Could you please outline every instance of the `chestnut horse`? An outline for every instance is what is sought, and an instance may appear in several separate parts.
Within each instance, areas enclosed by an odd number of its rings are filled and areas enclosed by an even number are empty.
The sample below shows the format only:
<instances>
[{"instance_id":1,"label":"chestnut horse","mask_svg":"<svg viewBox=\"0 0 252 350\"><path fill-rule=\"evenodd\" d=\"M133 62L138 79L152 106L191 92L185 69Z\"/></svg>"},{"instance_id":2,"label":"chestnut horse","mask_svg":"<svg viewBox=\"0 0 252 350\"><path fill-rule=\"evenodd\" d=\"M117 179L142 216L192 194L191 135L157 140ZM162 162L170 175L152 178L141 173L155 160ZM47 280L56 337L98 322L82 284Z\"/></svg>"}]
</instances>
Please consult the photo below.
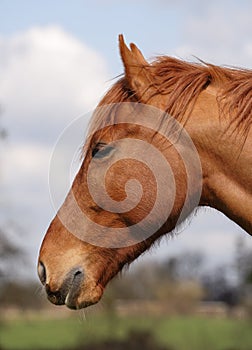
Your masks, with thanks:
<instances>
[{"instance_id":1,"label":"chestnut horse","mask_svg":"<svg viewBox=\"0 0 252 350\"><path fill-rule=\"evenodd\" d=\"M66 199L47 231L41 247L38 266L38 274L52 303L75 309L86 307L99 301L108 282L126 265L130 263L162 236L173 231L196 207L209 206L219 210L249 233L252 234L252 178L251 174L252 156L252 133L250 128L252 119L252 72L244 69L224 68L202 62L190 63L169 57L159 57L152 63L147 62L138 48L133 44L128 48L120 34L119 39L120 52L126 74L112 86L100 103L93 115L88 137L85 144L83 162ZM155 205L158 195L162 199Z\"/></svg>"}]
</instances>

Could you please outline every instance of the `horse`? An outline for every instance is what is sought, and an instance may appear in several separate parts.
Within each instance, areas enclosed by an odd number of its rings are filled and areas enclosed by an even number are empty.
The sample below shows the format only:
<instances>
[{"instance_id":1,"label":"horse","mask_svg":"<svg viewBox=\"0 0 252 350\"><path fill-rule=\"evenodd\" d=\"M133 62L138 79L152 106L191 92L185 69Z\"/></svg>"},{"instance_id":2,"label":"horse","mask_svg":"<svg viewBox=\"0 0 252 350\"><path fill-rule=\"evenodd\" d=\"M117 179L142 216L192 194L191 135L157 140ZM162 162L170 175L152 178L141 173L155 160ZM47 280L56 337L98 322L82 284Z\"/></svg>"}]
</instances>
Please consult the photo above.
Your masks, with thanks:
<instances>
[{"instance_id":1,"label":"horse","mask_svg":"<svg viewBox=\"0 0 252 350\"><path fill-rule=\"evenodd\" d=\"M197 208L209 206L223 213L250 234L252 233L252 178L251 174L252 156L252 134L251 130L252 112L252 70L218 66L201 61L187 62L170 56L161 56L149 63L135 44L126 45L123 36L119 34L119 48L125 74L117 80L101 100L93 114L87 138L83 150L83 159L70 191L49 227L41 245L38 262L38 275L45 288L49 301L57 305L65 305L72 309L80 309L96 303L100 300L109 281L162 237L166 234L171 235Z\"/></svg>"}]
</instances>

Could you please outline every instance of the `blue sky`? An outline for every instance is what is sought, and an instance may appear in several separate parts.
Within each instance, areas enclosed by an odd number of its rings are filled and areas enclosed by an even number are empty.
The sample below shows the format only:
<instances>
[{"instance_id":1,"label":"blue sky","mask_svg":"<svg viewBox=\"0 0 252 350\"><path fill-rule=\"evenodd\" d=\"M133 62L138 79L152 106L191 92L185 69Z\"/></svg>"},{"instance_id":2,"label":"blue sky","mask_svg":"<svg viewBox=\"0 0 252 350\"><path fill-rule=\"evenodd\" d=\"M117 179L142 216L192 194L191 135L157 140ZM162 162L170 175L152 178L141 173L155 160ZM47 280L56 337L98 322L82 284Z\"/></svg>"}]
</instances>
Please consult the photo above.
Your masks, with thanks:
<instances>
[{"instance_id":1,"label":"blue sky","mask_svg":"<svg viewBox=\"0 0 252 350\"><path fill-rule=\"evenodd\" d=\"M54 24L61 26L67 31L97 50L101 51L107 61L112 74L120 68L120 63L116 56L117 52L117 37L119 33L124 33L129 38L136 41L146 49L153 53L161 53L175 46L181 33L179 24L181 17L177 15L178 10L173 6L168 6L156 3L152 1L141 1L137 2L131 1L124 2L116 1L84 1L76 0L72 2L68 1L46 1L41 2L29 1L1 1L0 5L1 21L0 27L2 35L8 35L25 30L30 27L37 26L46 26ZM163 30L169 22L169 31Z\"/></svg>"},{"instance_id":2,"label":"blue sky","mask_svg":"<svg viewBox=\"0 0 252 350\"><path fill-rule=\"evenodd\" d=\"M180 0L176 2L168 0L149 1L129 1L125 2L112 0L104 1L100 0L88 1L53 1L46 0L42 2L36 1L1 0L0 5L1 20L0 27L1 35L8 36L38 26L42 27L54 24L62 27L65 31L83 41L89 46L102 53L112 74L120 71L120 62L117 56L117 35L123 32L128 39L136 42L144 51L147 57L162 53L172 54L181 53L181 47L185 46L190 47L186 52L188 56L200 53L204 56L203 59L213 59L222 64L247 64L246 58L237 60L238 52L229 53L229 49L236 45L238 50L251 34L250 17L251 3L247 0L240 1L228 0L205 2L194 0L190 1ZM224 60L218 60L218 56L223 56Z\"/></svg>"},{"instance_id":3,"label":"blue sky","mask_svg":"<svg viewBox=\"0 0 252 350\"><path fill-rule=\"evenodd\" d=\"M107 89L108 81L123 72L118 52L117 38L119 33L124 33L127 42L133 41L139 46L148 59L160 54L174 55L187 59L193 59L194 55L212 63L252 67L252 27L251 23L252 3L247 0L240 1L230 0L205 2L200 0L188 1L184 0L130 1L79 1L36 1L0 0L0 104L3 110L1 121L8 131L9 136L3 147L4 153L0 159L3 165L1 177L2 211L3 221L14 220L23 228L24 235L18 238L21 245L26 246L32 257L32 273L35 277L35 266L38 249L45 230L55 212L50 200L48 184L48 172L51 156L55 142L63 129L80 114L84 114L93 108ZM175 240L163 244L162 248L153 250L153 256L170 256L180 251L192 250L201 250L214 262L218 263L228 261L233 254L235 240L241 236L252 246L249 239L238 227L220 214L208 212L197 215L188 229Z\"/></svg>"}]
</instances>

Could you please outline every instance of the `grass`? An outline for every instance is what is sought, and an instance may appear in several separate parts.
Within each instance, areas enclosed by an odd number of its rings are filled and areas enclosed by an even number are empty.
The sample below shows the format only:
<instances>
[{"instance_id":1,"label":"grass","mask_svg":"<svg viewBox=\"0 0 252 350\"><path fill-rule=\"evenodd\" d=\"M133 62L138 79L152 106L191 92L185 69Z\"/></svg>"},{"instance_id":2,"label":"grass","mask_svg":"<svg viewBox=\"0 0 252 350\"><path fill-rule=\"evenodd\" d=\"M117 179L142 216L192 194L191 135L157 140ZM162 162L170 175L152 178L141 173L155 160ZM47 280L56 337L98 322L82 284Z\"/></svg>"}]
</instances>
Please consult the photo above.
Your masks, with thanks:
<instances>
[{"instance_id":1,"label":"grass","mask_svg":"<svg viewBox=\"0 0 252 350\"><path fill-rule=\"evenodd\" d=\"M164 344L169 344L172 348L182 350L194 350L198 349L211 350L229 350L233 349L244 350L252 350L252 342L251 323L243 321L224 319L213 319L189 317L185 318L180 317L162 321L158 326L156 333L157 338Z\"/></svg>"},{"instance_id":2,"label":"grass","mask_svg":"<svg viewBox=\"0 0 252 350\"><path fill-rule=\"evenodd\" d=\"M61 349L69 347L73 347L79 344L88 344L94 341L98 343L110 339L126 339L131 330L138 331L150 331L159 343L176 350L252 350L252 323L248 321L242 321L231 319L211 319L189 316L191 317L163 317L155 318L133 317L121 318L111 315L108 317L100 315L91 317L87 320L81 320L76 315L72 318L55 320L38 318L30 319L19 319L6 322L0 328L0 349L15 350Z\"/></svg>"}]
</instances>

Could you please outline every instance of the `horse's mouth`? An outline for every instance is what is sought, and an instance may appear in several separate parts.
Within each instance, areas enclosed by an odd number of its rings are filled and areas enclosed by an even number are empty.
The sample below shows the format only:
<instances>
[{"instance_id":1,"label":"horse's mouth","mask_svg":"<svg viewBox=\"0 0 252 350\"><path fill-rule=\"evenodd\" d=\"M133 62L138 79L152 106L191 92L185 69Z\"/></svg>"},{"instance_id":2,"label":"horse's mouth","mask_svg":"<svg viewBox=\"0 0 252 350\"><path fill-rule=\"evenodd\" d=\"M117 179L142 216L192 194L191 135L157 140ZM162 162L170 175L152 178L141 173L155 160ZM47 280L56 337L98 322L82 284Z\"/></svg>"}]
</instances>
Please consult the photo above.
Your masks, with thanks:
<instances>
[{"instance_id":1,"label":"horse's mouth","mask_svg":"<svg viewBox=\"0 0 252 350\"><path fill-rule=\"evenodd\" d=\"M38 268L38 274L41 281L45 288L47 295L48 300L52 303L56 305L65 305L71 309L80 309L94 304L98 302L101 298L103 294L104 288L101 284L94 280L89 277L84 272L83 268L79 266L73 268L67 273L62 283L57 281L58 278L54 276L49 277L45 266L42 261L39 261Z\"/></svg>"},{"instance_id":2,"label":"horse's mouth","mask_svg":"<svg viewBox=\"0 0 252 350\"><path fill-rule=\"evenodd\" d=\"M56 305L65 305L69 308L75 310L87 307L97 303L100 299L103 293L103 288L99 285L93 285L89 286L87 283L83 285L83 277L81 272L74 276L73 280L70 282L68 278L64 282L59 290L55 292L50 291L50 289L46 286L47 296L49 301Z\"/></svg>"},{"instance_id":3,"label":"horse's mouth","mask_svg":"<svg viewBox=\"0 0 252 350\"><path fill-rule=\"evenodd\" d=\"M71 308L76 308L76 302L81 290L81 285L84 278L84 274L82 270L83 269L78 268L76 269L72 269L67 275L65 279L60 288L56 290L52 290L50 283L46 283L45 286L46 291L48 300L54 304L57 305L64 305L64 304Z\"/></svg>"}]
</instances>

